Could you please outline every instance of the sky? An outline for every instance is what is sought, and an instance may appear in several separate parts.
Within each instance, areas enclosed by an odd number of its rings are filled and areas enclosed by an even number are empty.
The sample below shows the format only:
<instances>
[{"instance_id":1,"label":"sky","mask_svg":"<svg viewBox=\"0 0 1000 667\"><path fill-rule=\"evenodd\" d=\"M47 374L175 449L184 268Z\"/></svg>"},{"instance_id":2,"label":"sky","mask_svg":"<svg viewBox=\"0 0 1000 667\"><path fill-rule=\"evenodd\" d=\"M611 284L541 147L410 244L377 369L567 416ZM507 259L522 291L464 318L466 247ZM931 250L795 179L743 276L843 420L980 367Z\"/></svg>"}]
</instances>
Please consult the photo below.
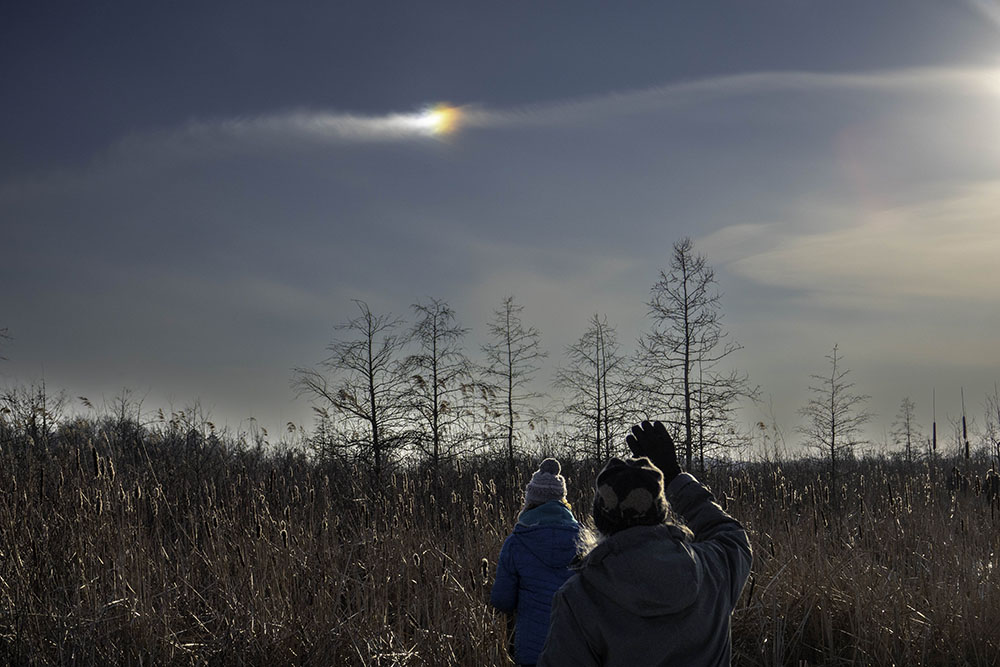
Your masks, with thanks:
<instances>
[{"instance_id":1,"label":"sky","mask_svg":"<svg viewBox=\"0 0 1000 667\"><path fill-rule=\"evenodd\" d=\"M539 379L546 382L594 313L605 313L628 349L648 326L646 301L675 241L687 236L716 272L726 330L743 347L731 360L761 388L762 402L744 409L745 421L775 418L792 446L812 374L823 374L836 343L858 392L871 395L870 438L885 438L904 396L914 399L924 432L929 431L934 395L940 432L965 409L981 427L984 400L1000 377L1000 4L992 0L819 1L603 3L338 2L5 2L0 9L0 324L13 338L0 346L0 387L40 382L67 391L71 410L85 411L79 395L98 405L128 387L150 411L200 404L217 423L238 430L251 416L274 433L288 422L311 427L310 403L291 389L292 370L321 362L337 325L354 316L359 298L375 311L410 318L412 304L436 297L453 306L473 356L502 297L512 294L551 355ZM436 105L457 107L454 131L442 132Z\"/></svg>"}]
</instances>

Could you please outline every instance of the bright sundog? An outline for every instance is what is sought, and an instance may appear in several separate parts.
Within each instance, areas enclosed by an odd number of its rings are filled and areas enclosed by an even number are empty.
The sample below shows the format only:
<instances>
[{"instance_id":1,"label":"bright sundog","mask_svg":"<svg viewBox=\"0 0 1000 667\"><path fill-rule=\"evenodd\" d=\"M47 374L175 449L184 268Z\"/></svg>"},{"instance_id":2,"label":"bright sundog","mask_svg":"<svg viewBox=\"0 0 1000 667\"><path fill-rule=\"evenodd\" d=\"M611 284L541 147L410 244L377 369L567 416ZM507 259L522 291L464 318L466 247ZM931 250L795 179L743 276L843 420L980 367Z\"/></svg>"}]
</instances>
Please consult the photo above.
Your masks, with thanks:
<instances>
[{"instance_id":1,"label":"bright sundog","mask_svg":"<svg viewBox=\"0 0 1000 667\"><path fill-rule=\"evenodd\" d=\"M731 615L750 572L752 556L746 530L716 503L710 491L690 474L680 472L673 441L660 421L635 426L626 441L636 459L611 459L597 476L593 510L594 521L602 537L596 547L585 557L577 572L557 593L553 602L550 631L537 664L541 667L583 667L605 665L636 667L668 665L722 666L731 664ZM690 531L668 522L668 506L683 517Z\"/></svg>"},{"instance_id":2,"label":"bright sundog","mask_svg":"<svg viewBox=\"0 0 1000 667\"><path fill-rule=\"evenodd\" d=\"M512 657L520 665L534 665L543 646L548 628L553 595L572 574L570 565L576 557L580 525L576 520L566 499L566 485L557 460L549 458L543 460L525 490L524 505L512 534L505 540L498 559L496 579L491 594L491 604L505 614L517 614Z\"/></svg>"}]
</instances>

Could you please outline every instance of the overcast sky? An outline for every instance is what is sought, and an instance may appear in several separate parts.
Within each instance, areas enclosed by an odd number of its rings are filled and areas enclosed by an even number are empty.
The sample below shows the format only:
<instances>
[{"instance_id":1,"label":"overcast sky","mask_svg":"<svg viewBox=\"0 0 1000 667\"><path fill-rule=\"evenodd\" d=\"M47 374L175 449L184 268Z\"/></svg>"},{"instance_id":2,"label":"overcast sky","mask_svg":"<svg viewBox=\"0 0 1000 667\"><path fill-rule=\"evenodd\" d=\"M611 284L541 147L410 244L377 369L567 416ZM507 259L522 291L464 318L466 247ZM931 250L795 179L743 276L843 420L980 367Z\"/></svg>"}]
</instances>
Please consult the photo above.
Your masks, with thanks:
<instances>
[{"instance_id":1,"label":"overcast sky","mask_svg":"<svg viewBox=\"0 0 1000 667\"><path fill-rule=\"evenodd\" d=\"M290 390L291 369L320 362L335 326L355 314L352 299L365 299L375 311L410 317L410 304L433 297L451 303L474 351L503 295L514 294L556 365L594 312L606 313L627 346L647 327L645 302L675 240L688 235L716 270L728 331L744 348L733 359L758 384L792 443L811 374L827 371L824 357L837 343L859 392L872 395L873 438L888 430L903 397L910 396L927 431L935 391L939 426L960 414L960 391L981 426L983 398L1000 378L1000 7L993 0L941 1L546 3L396 2L241 2L4 2L0 11L0 321L14 338L0 348L0 386L45 382L97 403L128 386L152 409L201 402L217 422L234 428L251 415L274 430L289 421L311 427L309 404ZM445 101L463 109L457 132L431 133L423 110ZM765 416L767 405L746 410L747 422Z\"/></svg>"}]
</instances>

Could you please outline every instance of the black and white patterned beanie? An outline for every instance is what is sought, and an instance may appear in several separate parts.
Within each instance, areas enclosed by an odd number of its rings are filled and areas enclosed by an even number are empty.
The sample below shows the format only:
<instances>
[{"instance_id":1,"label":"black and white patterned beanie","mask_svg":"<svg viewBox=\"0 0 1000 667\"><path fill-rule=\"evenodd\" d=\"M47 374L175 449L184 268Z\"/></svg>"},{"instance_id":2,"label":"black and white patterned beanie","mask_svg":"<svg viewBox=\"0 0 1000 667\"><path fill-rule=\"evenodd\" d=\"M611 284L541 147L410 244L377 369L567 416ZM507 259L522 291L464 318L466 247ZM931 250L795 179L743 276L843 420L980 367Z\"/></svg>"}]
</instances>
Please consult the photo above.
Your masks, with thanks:
<instances>
[{"instance_id":1,"label":"black and white patterned beanie","mask_svg":"<svg viewBox=\"0 0 1000 667\"><path fill-rule=\"evenodd\" d=\"M560 474L561 466L555 458L546 458L541 463L538 470L534 474L525 489L525 495L524 502L526 507L542 504L549 501L556 500L565 502L566 496L566 485L565 480Z\"/></svg>"},{"instance_id":2,"label":"black and white patterned beanie","mask_svg":"<svg viewBox=\"0 0 1000 667\"><path fill-rule=\"evenodd\" d=\"M645 457L625 460L612 457L597 476L592 513L596 527L603 535L610 535L626 528L639 525L657 525L665 522L667 515L667 502L663 493L663 474Z\"/></svg>"}]
</instances>

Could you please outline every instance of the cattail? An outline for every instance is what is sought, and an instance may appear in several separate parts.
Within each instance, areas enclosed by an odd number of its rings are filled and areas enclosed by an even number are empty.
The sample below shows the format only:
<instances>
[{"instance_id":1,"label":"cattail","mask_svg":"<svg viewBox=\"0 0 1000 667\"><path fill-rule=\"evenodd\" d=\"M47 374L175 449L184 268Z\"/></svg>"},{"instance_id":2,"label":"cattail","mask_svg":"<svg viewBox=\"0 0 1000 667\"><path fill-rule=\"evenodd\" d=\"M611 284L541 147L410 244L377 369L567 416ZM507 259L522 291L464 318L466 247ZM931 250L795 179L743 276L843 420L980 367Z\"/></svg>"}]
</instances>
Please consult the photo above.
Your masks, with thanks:
<instances>
[{"instance_id":1,"label":"cattail","mask_svg":"<svg viewBox=\"0 0 1000 667\"><path fill-rule=\"evenodd\" d=\"M95 478L100 478L100 458L95 448L92 444L91 449L91 456L92 462L93 474Z\"/></svg>"},{"instance_id":2,"label":"cattail","mask_svg":"<svg viewBox=\"0 0 1000 667\"><path fill-rule=\"evenodd\" d=\"M280 536L282 540L283 546L286 550L288 546L288 534L286 529L282 528L280 532Z\"/></svg>"},{"instance_id":3,"label":"cattail","mask_svg":"<svg viewBox=\"0 0 1000 667\"><path fill-rule=\"evenodd\" d=\"M489 563L487 558L483 557L480 563L482 578L485 583L488 579L489 573Z\"/></svg>"},{"instance_id":4,"label":"cattail","mask_svg":"<svg viewBox=\"0 0 1000 667\"><path fill-rule=\"evenodd\" d=\"M141 500L142 496L142 490L140 485L138 481L136 481L134 487L133 494L136 501Z\"/></svg>"}]
</instances>

